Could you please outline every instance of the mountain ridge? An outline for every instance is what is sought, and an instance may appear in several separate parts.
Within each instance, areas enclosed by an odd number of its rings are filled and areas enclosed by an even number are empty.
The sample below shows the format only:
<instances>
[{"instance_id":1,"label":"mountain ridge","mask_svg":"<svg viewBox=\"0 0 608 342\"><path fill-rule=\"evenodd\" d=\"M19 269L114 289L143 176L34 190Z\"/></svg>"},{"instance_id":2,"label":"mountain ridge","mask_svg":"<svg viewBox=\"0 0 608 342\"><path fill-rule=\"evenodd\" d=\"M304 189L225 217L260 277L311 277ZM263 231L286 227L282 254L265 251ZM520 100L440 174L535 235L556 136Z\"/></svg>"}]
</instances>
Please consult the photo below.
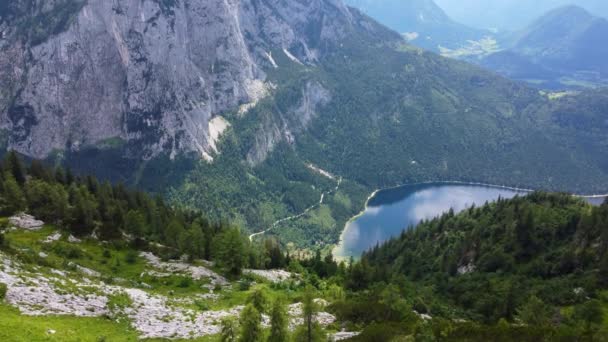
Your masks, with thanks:
<instances>
[{"instance_id":1,"label":"mountain ridge","mask_svg":"<svg viewBox=\"0 0 608 342\"><path fill-rule=\"evenodd\" d=\"M608 49L599 43L608 32L608 20L594 16L581 7L572 5L555 9L536 20L525 29L511 35L505 44L505 50L488 56L481 60L481 65L497 71L509 77L546 80L550 87L568 86L564 81L560 82L560 78L574 80L574 87L578 79L583 85L585 81L599 85L605 85L608 71L608 66L605 61L608 57Z\"/></svg>"},{"instance_id":2,"label":"mountain ridge","mask_svg":"<svg viewBox=\"0 0 608 342\"><path fill-rule=\"evenodd\" d=\"M266 70L272 67L271 50L280 50L304 63L314 63L328 43L344 36L353 26L364 25L372 31L380 28L351 12L339 1L331 0L316 1L309 7L294 2L278 5L266 1L258 2L243 1L233 4L192 0L171 3L122 0L114 4L103 1L92 0L73 8L66 26L42 40L32 40L29 34L20 32L20 26L7 28L2 41L3 50L1 63L4 71L0 83L13 90L5 95L0 103L2 110L2 127L9 132L8 147L36 157L44 157L54 149L75 148L113 138L135 142L146 157L152 157L162 150L196 152L210 160L214 151L211 133L207 126L212 117L237 106L256 102L268 93L270 85L264 83ZM81 4L75 0L63 0L52 8L34 7L35 18L53 15L64 8L63 4ZM48 93L55 96L39 96Z\"/></svg>"},{"instance_id":3,"label":"mountain ridge","mask_svg":"<svg viewBox=\"0 0 608 342\"><path fill-rule=\"evenodd\" d=\"M417 46L437 52L442 48L457 49L468 44L468 41L477 41L492 34L491 32L479 29L474 29L454 21L432 0L401 1L393 0L374 1L370 0L345 0L348 5L359 9L379 22L404 35L409 42Z\"/></svg>"}]
</instances>

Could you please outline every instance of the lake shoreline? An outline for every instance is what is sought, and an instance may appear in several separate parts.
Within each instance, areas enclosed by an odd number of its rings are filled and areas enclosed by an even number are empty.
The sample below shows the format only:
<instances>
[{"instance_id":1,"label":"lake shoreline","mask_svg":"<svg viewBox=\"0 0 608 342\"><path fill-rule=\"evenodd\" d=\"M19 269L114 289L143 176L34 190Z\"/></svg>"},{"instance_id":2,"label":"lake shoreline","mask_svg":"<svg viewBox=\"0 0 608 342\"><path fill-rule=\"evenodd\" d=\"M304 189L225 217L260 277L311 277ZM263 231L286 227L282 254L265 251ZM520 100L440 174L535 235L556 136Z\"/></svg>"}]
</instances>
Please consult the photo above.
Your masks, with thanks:
<instances>
[{"instance_id":1,"label":"lake shoreline","mask_svg":"<svg viewBox=\"0 0 608 342\"><path fill-rule=\"evenodd\" d=\"M377 189L372 192L367 198L362 209L359 213L352 217L345 223L340 235L339 242L333 246L331 254L337 261L344 261L351 258L351 256L339 256L337 254L343 243L345 234L349 225L350 224L364 215L369 208L369 204L372 199L376 197L378 193L401 188L435 184L438 185L451 185L476 186L492 188L519 192L530 193L538 190L529 189L510 186L491 184L479 182L453 181L427 181L423 182L411 183ZM573 197L588 199L608 198L608 194L602 194L586 195L571 193ZM359 256L356 257L352 256L355 260L361 257Z\"/></svg>"}]
</instances>

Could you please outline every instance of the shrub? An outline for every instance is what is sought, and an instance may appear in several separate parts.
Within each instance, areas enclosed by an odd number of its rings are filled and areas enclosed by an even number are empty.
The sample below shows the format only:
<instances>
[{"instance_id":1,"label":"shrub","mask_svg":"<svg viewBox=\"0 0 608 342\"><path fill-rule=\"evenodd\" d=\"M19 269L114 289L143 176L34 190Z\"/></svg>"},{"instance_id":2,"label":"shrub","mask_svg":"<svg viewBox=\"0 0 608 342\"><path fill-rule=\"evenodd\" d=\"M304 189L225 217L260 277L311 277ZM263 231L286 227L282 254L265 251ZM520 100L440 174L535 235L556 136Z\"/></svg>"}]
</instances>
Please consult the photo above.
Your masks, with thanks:
<instances>
[{"instance_id":1,"label":"shrub","mask_svg":"<svg viewBox=\"0 0 608 342\"><path fill-rule=\"evenodd\" d=\"M102 255L104 258L108 258L108 260L112 256L110 251L108 249L104 249L102 253Z\"/></svg>"},{"instance_id":2,"label":"shrub","mask_svg":"<svg viewBox=\"0 0 608 342\"><path fill-rule=\"evenodd\" d=\"M249 290L251 285L251 281L247 280L248 279L244 279L240 281L239 281L238 285L239 291L247 291Z\"/></svg>"},{"instance_id":3,"label":"shrub","mask_svg":"<svg viewBox=\"0 0 608 342\"><path fill-rule=\"evenodd\" d=\"M118 292L108 297L108 303L107 305L110 310L115 311L124 309L129 307L133 304L131 299L127 293L122 292Z\"/></svg>"},{"instance_id":4,"label":"shrub","mask_svg":"<svg viewBox=\"0 0 608 342\"><path fill-rule=\"evenodd\" d=\"M7 289L7 285L3 283L0 283L0 300L4 300L5 296L6 298Z\"/></svg>"},{"instance_id":5,"label":"shrub","mask_svg":"<svg viewBox=\"0 0 608 342\"><path fill-rule=\"evenodd\" d=\"M130 250L126 253L125 260L128 264L134 264L137 260L137 256L138 256L137 252L133 250Z\"/></svg>"},{"instance_id":6,"label":"shrub","mask_svg":"<svg viewBox=\"0 0 608 342\"><path fill-rule=\"evenodd\" d=\"M203 311L208 311L210 308L208 303L204 301L200 300L195 300L194 303L200 311L205 312Z\"/></svg>"},{"instance_id":7,"label":"shrub","mask_svg":"<svg viewBox=\"0 0 608 342\"><path fill-rule=\"evenodd\" d=\"M185 277L181 278L177 285L178 287L183 288L187 288L191 286L192 284L192 279L188 277Z\"/></svg>"},{"instance_id":8,"label":"shrub","mask_svg":"<svg viewBox=\"0 0 608 342\"><path fill-rule=\"evenodd\" d=\"M81 249L75 246L68 244L64 243L60 243L53 246L53 251L57 254L68 259L78 259L83 257L83 253Z\"/></svg>"}]
</instances>

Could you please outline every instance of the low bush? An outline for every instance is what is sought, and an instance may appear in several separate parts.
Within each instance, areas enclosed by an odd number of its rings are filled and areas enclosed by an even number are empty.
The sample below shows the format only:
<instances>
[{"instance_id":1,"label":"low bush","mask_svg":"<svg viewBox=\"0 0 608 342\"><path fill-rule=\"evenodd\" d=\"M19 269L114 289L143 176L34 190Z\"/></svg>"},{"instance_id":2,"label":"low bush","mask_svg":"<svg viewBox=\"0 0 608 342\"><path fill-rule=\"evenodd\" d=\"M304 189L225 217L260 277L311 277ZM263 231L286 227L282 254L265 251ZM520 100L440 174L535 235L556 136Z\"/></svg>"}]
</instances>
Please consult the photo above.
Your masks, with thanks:
<instances>
[{"instance_id":1,"label":"low bush","mask_svg":"<svg viewBox=\"0 0 608 342\"><path fill-rule=\"evenodd\" d=\"M2 283L0 283L0 300L4 300L5 297L8 289L6 284Z\"/></svg>"}]
</instances>

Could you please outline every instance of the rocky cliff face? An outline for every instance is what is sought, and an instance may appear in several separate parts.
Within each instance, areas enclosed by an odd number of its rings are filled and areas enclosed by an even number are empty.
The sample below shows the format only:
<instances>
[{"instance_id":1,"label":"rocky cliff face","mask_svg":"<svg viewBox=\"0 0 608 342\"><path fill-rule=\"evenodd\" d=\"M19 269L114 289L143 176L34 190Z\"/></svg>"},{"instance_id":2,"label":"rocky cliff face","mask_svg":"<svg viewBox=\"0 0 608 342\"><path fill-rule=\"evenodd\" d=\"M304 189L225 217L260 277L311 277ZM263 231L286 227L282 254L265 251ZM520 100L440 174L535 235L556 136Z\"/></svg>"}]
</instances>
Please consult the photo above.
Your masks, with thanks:
<instances>
[{"instance_id":1,"label":"rocky cliff face","mask_svg":"<svg viewBox=\"0 0 608 342\"><path fill-rule=\"evenodd\" d=\"M277 66L271 53L285 53L290 59L312 65L352 29L373 31L381 28L356 12L352 12L339 0L283 1L263 0L89 0L57 0L53 1L17 1L1 8L0 39L0 125L8 134L8 147L33 157L44 157L54 150L75 149L119 137L137 148L130 152L148 158L162 151L194 151L211 160L218 132L210 122L214 116L239 107L244 108L270 93L274 85L266 84L266 71ZM303 92L303 103L293 112L302 116L300 122L307 123L315 106L330 97L317 85L309 85ZM50 23L28 31L22 23ZM252 160L262 158L269 144L265 144Z\"/></svg>"}]
</instances>

